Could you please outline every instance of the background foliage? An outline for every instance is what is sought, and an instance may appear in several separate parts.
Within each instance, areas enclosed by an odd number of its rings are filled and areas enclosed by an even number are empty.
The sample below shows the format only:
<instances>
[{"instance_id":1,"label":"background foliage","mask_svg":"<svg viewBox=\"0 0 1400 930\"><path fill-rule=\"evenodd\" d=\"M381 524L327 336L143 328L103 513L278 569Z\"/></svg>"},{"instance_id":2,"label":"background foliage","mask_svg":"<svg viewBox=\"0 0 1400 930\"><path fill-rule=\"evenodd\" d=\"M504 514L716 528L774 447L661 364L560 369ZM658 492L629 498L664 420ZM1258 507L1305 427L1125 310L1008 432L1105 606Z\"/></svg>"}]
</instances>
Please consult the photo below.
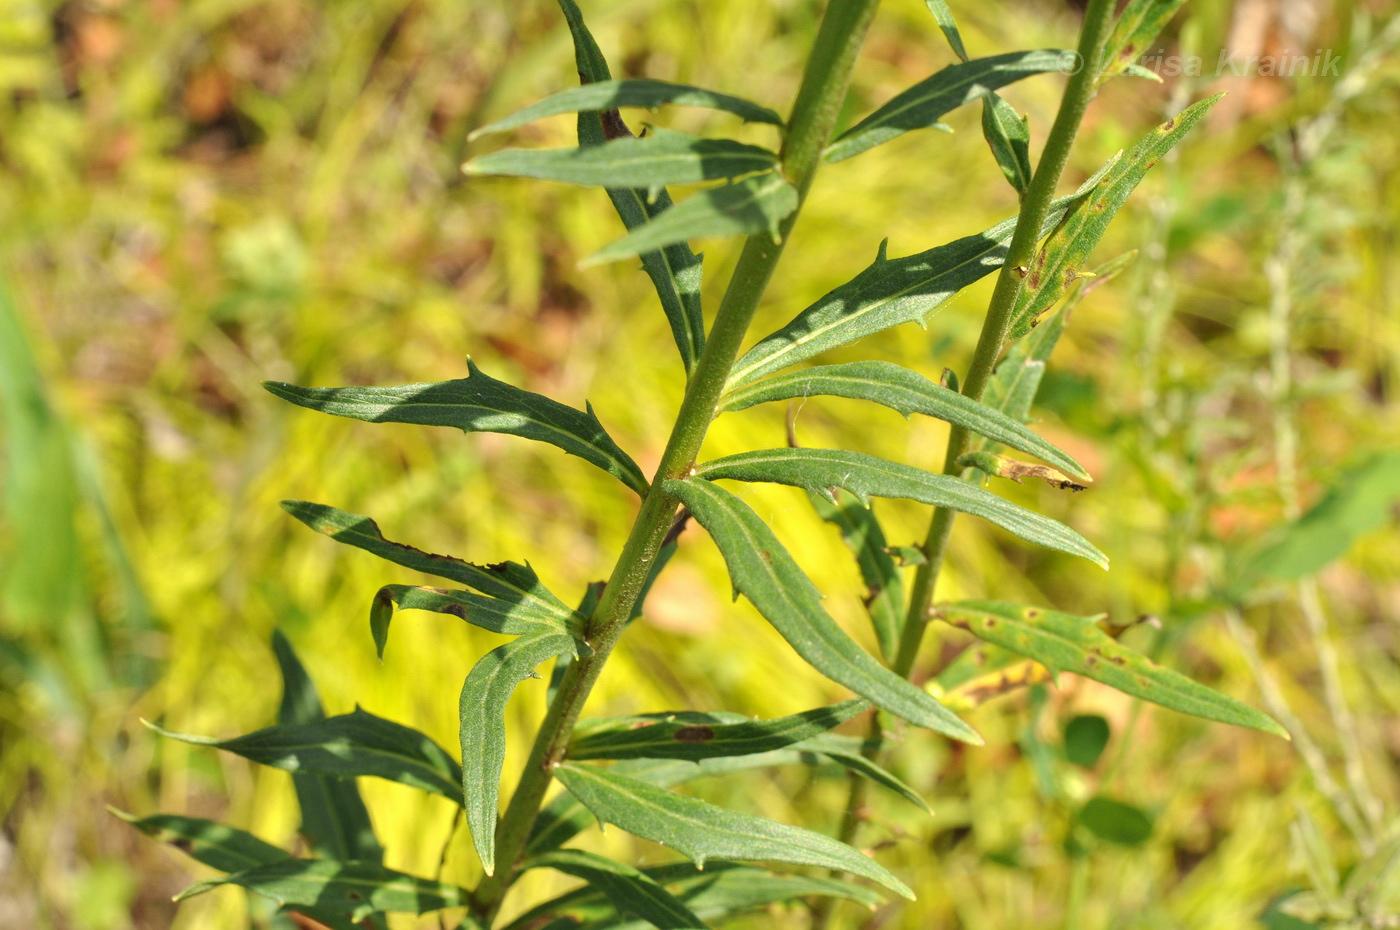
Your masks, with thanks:
<instances>
[{"instance_id":1,"label":"background foliage","mask_svg":"<svg viewBox=\"0 0 1400 930\"><path fill-rule=\"evenodd\" d=\"M456 687L491 635L407 613L380 666L365 630L369 600L385 577L371 558L302 532L275 503L296 496L375 514L387 532L487 561L529 553L554 590L580 590L611 562L631 518L626 490L574 459L507 438L301 416L258 388L264 378L308 384L397 384L463 375L466 354L497 376L580 407L586 397L649 474L680 397L667 324L631 263L576 269L620 230L596 190L458 176L467 131L575 80L567 34L552 2L117 0L51 6L0 1L0 377L5 498L0 552L0 924L45 927L245 926L268 915L236 890L171 905L190 866L108 815L104 806L220 817L290 849L297 821L288 775L152 735L141 716L177 731L234 735L272 722L280 692L270 636L278 626L295 642L332 714L362 706L454 745ZM1352 519L1324 525L1345 556L1299 587L1251 578L1238 612L1208 599L1241 577L1270 530L1310 506L1367 454L1400 445L1394 402L1400 355L1400 128L1395 46L1374 58L1360 92L1322 76L1112 82L1093 108L1075 155L1076 181L1159 120L1174 95L1233 92L1129 204L1099 255L1141 249L1138 265L1083 301L1045 380L1037 426L1097 476L1089 493L997 488L1088 534L1115 562L1105 576L966 520L958 528L943 596L1035 600L1070 612L1160 620L1127 633L1135 646L1213 686L1271 710L1284 700L1317 740L1311 760L1281 741L1144 707L1081 679L990 703L971 718L989 745L974 750L919 736L895 754L896 771L933 804L928 818L878 795L872 813L885 861L920 893L899 926L1247 927L1282 893L1326 885L1324 849L1345 872L1395 818L1400 729L1400 551L1383 486ZM949 115L954 134L913 134L826 170L795 232L802 246L781 269L754 331L764 333L869 263L882 236L899 255L980 230L1016 210L969 107ZM730 605L720 557L690 533L592 702L614 716L688 705L777 717L835 700L744 602ZM819 9L813 2L595 3L589 21L620 72L732 90L773 106L788 100ZM1192 0L1160 45L1215 56L1354 46L1362 2ZM953 60L921 2L886 0L857 73L855 114ZM863 637L858 576L838 536L794 490L763 486L745 493L829 594L830 610ZM824 398L801 409L799 438L934 465L946 426ZM392 867L433 875L453 819L449 801L369 780L361 784ZM844 779L782 772L697 785L700 795L830 833L844 797ZM932 374L967 359L991 282L982 282L918 328L900 326L834 362L878 355ZM1068 44L1074 13L1051 3L1006 3L957 10L972 53ZM1070 812L1096 793L1147 811L1148 826L1110 847L1071 829ZM776 407L716 422L713 455L781 443L784 413ZM1007 87L1039 143L1054 111L1057 77ZM1056 759L1069 720L1100 713L1112 732L1097 763L1072 729L1067 764ZM688 131L715 121L758 143L765 129L681 108L649 117ZM924 508L879 501L893 543L922 534ZM564 116L520 130L520 144L572 144L573 120ZM523 687L509 713L526 724L543 709L544 683ZM468 879L478 866L459 832L443 874ZM925 676L966 641L947 629L926 651ZM531 895L567 881L538 870L521 882ZM733 262L733 242L707 247L712 270ZM1299 142L1330 112L1337 123L1314 147ZM1260 697L1250 658L1257 657L1277 695ZM801 925L800 914L773 913L753 926ZM590 839L602 850L634 842L613 831Z\"/></svg>"}]
</instances>

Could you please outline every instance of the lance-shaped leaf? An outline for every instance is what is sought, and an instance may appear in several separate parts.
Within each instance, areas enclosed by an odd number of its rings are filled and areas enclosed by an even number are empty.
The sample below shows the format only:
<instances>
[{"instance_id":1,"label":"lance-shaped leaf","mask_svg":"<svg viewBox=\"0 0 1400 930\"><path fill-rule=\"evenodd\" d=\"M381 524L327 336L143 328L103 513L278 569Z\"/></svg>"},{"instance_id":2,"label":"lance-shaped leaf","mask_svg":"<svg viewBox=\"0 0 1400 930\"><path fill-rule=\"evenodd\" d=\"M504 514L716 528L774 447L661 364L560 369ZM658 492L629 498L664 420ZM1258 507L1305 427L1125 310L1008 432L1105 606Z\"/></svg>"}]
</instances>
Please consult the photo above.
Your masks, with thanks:
<instances>
[{"instance_id":1,"label":"lance-shaped leaf","mask_svg":"<svg viewBox=\"0 0 1400 930\"><path fill-rule=\"evenodd\" d=\"M273 726L239 737L224 740L172 732L148 723L158 733L190 744L207 746L235 753L257 763L292 772L304 772L344 778L371 776L395 781L463 803L460 766L427 735L357 708L354 712L300 725Z\"/></svg>"},{"instance_id":2,"label":"lance-shaped leaf","mask_svg":"<svg viewBox=\"0 0 1400 930\"><path fill-rule=\"evenodd\" d=\"M582 735L576 737L566 753L567 758L578 760L591 759L665 758L694 760L727 756L738 756L778 749L809 739L834 727L870 707L863 700L849 700L838 704L784 717L767 720L748 719L741 715L710 712L680 712L616 718L588 722Z\"/></svg>"},{"instance_id":3,"label":"lance-shaped leaf","mask_svg":"<svg viewBox=\"0 0 1400 930\"><path fill-rule=\"evenodd\" d=\"M653 282L688 374L693 371L705 344L705 331L701 303L702 263L685 242L641 254L642 267ZM573 39L577 69L582 83L589 84L611 80L611 75L606 60L583 19L581 12L573 0L559 0ZM672 201L666 191L645 191L630 186L607 189L608 196L627 229L635 229L671 207ZM589 111L578 114L577 131L580 146L601 145L608 139L631 135L616 110L603 113Z\"/></svg>"},{"instance_id":4,"label":"lance-shaped leaf","mask_svg":"<svg viewBox=\"0 0 1400 930\"><path fill-rule=\"evenodd\" d=\"M615 110L622 107L653 109L665 105L680 105L722 110L741 117L744 121L783 126L783 121L774 111L744 99L692 86L648 79L626 79L622 80L603 80L558 92L509 116L473 131L468 140L474 140L488 134L507 131L546 117L568 113Z\"/></svg>"},{"instance_id":5,"label":"lance-shaped leaf","mask_svg":"<svg viewBox=\"0 0 1400 930\"><path fill-rule=\"evenodd\" d=\"M702 870L689 863L676 863L642 870L649 878L672 889L675 896L703 920L714 921L772 904L815 896L835 897L853 901L873 910L884 902L882 897L870 888L834 879L775 873L763 869L731 862L713 862ZM520 930L554 925L542 923L549 917L563 918L575 926L584 926L598 930L644 930L649 924L617 917L614 908L600 891L591 887L583 887L532 908L508 924L503 930Z\"/></svg>"},{"instance_id":6,"label":"lance-shaped leaf","mask_svg":"<svg viewBox=\"0 0 1400 930\"><path fill-rule=\"evenodd\" d=\"M926 0L926 4L934 17L950 46L960 59L965 62L969 60L957 26L951 10L945 0Z\"/></svg>"},{"instance_id":7,"label":"lance-shaped leaf","mask_svg":"<svg viewBox=\"0 0 1400 930\"><path fill-rule=\"evenodd\" d=\"M109 807L112 813L154 839L173 846L203 864L224 872L239 872L258 866L291 858L287 852L244 831L208 819L161 814L139 818Z\"/></svg>"},{"instance_id":8,"label":"lance-shaped leaf","mask_svg":"<svg viewBox=\"0 0 1400 930\"><path fill-rule=\"evenodd\" d=\"M747 814L731 811L608 770L565 762L555 773L568 791L584 803L601 822L613 824L630 833L677 850L700 866L710 859L774 861L836 869L870 879L911 900L914 894L889 871L853 848L817 833Z\"/></svg>"},{"instance_id":9,"label":"lance-shaped leaf","mask_svg":"<svg viewBox=\"0 0 1400 930\"><path fill-rule=\"evenodd\" d=\"M855 556L866 591L863 601L885 658L891 662L897 653L905 612L903 581L892 557L887 551L887 540L873 509L864 505L848 492L842 490L835 494L836 500L834 504L817 494L808 494L815 510L822 519L838 528L845 543Z\"/></svg>"},{"instance_id":10,"label":"lance-shaped leaf","mask_svg":"<svg viewBox=\"0 0 1400 930\"><path fill-rule=\"evenodd\" d=\"M981 739L970 727L921 690L876 661L848 636L821 605L822 595L759 516L740 499L707 480L668 481L664 491L682 501L708 531L724 557L736 592L744 594L802 658L823 674L884 709L911 722L964 741L980 743Z\"/></svg>"},{"instance_id":11,"label":"lance-shaped leaf","mask_svg":"<svg viewBox=\"0 0 1400 930\"><path fill-rule=\"evenodd\" d=\"M443 382L381 387L307 388L274 381L263 384L270 392L294 404L329 414L372 422L388 422L455 427L466 432L501 432L551 444L614 475L639 494L645 495L648 484L639 467L606 433L589 404L586 412L488 377L468 358L469 378Z\"/></svg>"},{"instance_id":12,"label":"lance-shaped leaf","mask_svg":"<svg viewBox=\"0 0 1400 930\"><path fill-rule=\"evenodd\" d=\"M576 629L581 622L572 610L545 588L529 566L510 562L481 566L447 556L433 554L385 539L376 523L368 517L309 502L289 500L281 502L283 509L311 528L347 545L362 549L388 561L418 571L459 582L510 604L509 614L517 619L537 622L563 630Z\"/></svg>"},{"instance_id":13,"label":"lance-shaped leaf","mask_svg":"<svg viewBox=\"0 0 1400 930\"><path fill-rule=\"evenodd\" d=\"M984 136L1002 172L1017 193L1023 197L1028 189L1032 174L1029 150L1030 137L1027 118L1018 113L1010 104L994 93L989 92L984 96L982 123Z\"/></svg>"},{"instance_id":14,"label":"lance-shaped leaf","mask_svg":"<svg viewBox=\"0 0 1400 930\"><path fill-rule=\"evenodd\" d=\"M986 641L1036 661L1054 673L1067 671L1087 677L1123 692L1193 716L1254 729L1288 738L1286 731L1267 715L1159 664L1119 644L1096 624L1098 618L1078 616L1044 609L991 601L967 601L940 605L934 615Z\"/></svg>"},{"instance_id":15,"label":"lance-shaped leaf","mask_svg":"<svg viewBox=\"0 0 1400 930\"><path fill-rule=\"evenodd\" d=\"M370 817L355 781L311 772L293 773L293 783L301 813L301 832L318 856L340 860L382 861L383 850L375 835ZM325 719L325 713L314 685L288 641L280 630L275 630L271 641L283 682L283 691L278 713L278 724L289 726L315 724Z\"/></svg>"},{"instance_id":16,"label":"lance-shaped leaf","mask_svg":"<svg viewBox=\"0 0 1400 930\"><path fill-rule=\"evenodd\" d=\"M593 853L572 849L560 849L522 863L522 869L551 868L582 879L609 899L619 914L636 917L661 930L701 930L705 923L682 902L652 877L632 867Z\"/></svg>"},{"instance_id":17,"label":"lance-shaped leaf","mask_svg":"<svg viewBox=\"0 0 1400 930\"><path fill-rule=\"evenodd\" d=\"M1067 50L1031 50L981 58L951 65L902 92L840 136L824 150L824 161L835 162L849 158L910 131L933 126L943 115L996 89L1031 75L1053 71L1065 71L1075 66L1076 54Z\"/></svg>"},{"instance_id":18,"label":"lance-shaped leaf","mask_svg":"<svg viewBox=\"0 0 1400 930\"><path fill-rule=\"evenodd\" d=\"M183 901L223 885L237 885L284 906L312 906L325 911L351 914L352 921L359 921L375 911L421 913L469 904L469 892L459 887L406 874L375 863L287 859L196 884L177 895L175 901Z\"/></svg>"},{"instance_id":19,"label":"lance-shaped leaf","mask_svg":"<svg viewBox=\"0 0 1400 930\"><path fill-rule=\"evenodd\" d=\"M987 701L1017 689L1048 681L1051 673L1038 663L990 643L977 643L962 652L932 680L924 686L944 704L961 712L969 712Z\"/></svg>"},{"instance_id":20,"label":"lance-shaped leaf","mask_svg":"<svg viewBox=\"0 0 1400 930\"><path fill-rule=\"evenodd\" d=\"M726 479L787 484L830 497L830 488L842 487L864 501L871 496L909 499L981 517L1032 543L1083 557L1107 569L1108 561L1105 555L1075 531L1054 520L1014 504L954 476L935 474L863 453L821 449L769 449L729 456L699 465L697 475L711 480Z\"/></svg>"},{"instance_id":21,"label":"lance-shaped leaf","mask_svg":"<svg viewBox=\"0 0 1400 930\"><path fill-rule=\"evenodd\" d=\"M600 250L584 262L585 266L619 260L694 238L753 234L767 231L777 240L779 222L798 208L798 191L776 171L699 192L686 200L652 217L649 222Z\"/></svg>"},{"instance_id":22,"label":"lance-shaped leaf","mask_svg":"<svg viewBox=\"0 0 1400 930\"><path fill-rule=\"evenodd\" d=\"M553 634L535 637L523 637L493 650L476 663L463 684L459 702L462 760L461 785L466 801L466 817L475 847L487 875L494 874L495 833L498 809L499 784L505 753L505 709L516 687L527 678L535 677L535 667L551 658L574 650L574 639L568 635Z\"/></svg>"},{"instance_id":23,"label":"lance-shaped leaf","mask_svg":"<svg viewBox=\"0 0 1400 930\"><path fill-rule=\"evenodd\" d=\"M1012 448L1037 457L1081 479L1087 480L1090 476L1075 460L1017 420L996 409L936 383L909 369L884 361L864 361L818 367L781 375L735 388L724 399L723 410L739 410L766 402L823 395L870 401L892 408L905 416L916 413L941 419Z\"/></svg>"},{"instance_id":24,"label":"lance-shaped leaf","mask_svg":"<svg viewBox=\"0 0 1400 930\"><path fill-rule=\"evenodd\" d=\"M507 150L477 158L462 167L467 174L527 177L578 184L611 187L633 186L645 190L665 185L735 178L777 168L777 155L766 149L725 139L708 139L668 130L653 130L643 137L625 137L594 146L545 150Z\"/></svg>"},{"instance_id":25,"label":"lance-shaped leaf","mask_svg":"<svg viewBox=\"0 0 1400 930\"><path fill-rule=\"evenodd\" d=\"M1014 217L979 233L924 252L891 260L886 257L886 244L882 243L875 261L852 280L832 290L777 331L763 338L736 362L729 377L729 386L743 385L828 350L906 322L921 322L959 291L1001 266L1016 224ZM1049 232L1073 197L1054 202L1043 230Z\"/></svg>"},{"instance_id":26,"label":"lance-shaped leaf","mask_svg":"<svg viewBox=\"0 0 1400 930\"><path fill-rule=\"evenodd\" d=\"M826 733L808 740L794 747L802 751L817 753L824 758L899 795L926 813L930 811L927 802L908 784L864 754L865 742L862 738L830 733Z\"/></svg>"},{"instance_id":27,"label":"lance-shaped leaf","mask_svg":"<svg viewBox=\"0 0 1400 930\"><path fill-rule=\"evenodd\" d=\"M503 635L538 635L548 633L568 632L576 636L582 636L581 618L576 615L566 628L553 615L543 618L534 615L520 603L459 590L451 590L432 587L395 584L385 586L376 594L371 606L371 631L381 660L394 610L418 609L452 615L473 625Z\"/></svg>"},{"instance_id":28,"label":"lance-shaped leaf","mask_svg":"<svg viewBox=\"0 0 1400 930\"><path fill-rule=\"evenodd\" d=\"M1186 0L1129 0L1104 48L1096 83L1101 84L1114 75L1134 71L1134 62L1150 45L1161 30ZM1148 75L1157 78L1149 70Z\"/></svg>"},{"instance_id":29,"label":"lance-shaped leaf","mask_svg":"<svg viewBox=\"0 0 1400 930\"><path fill-rule=\"evenodd\" d=\"M1035 321L1057 301L1080 275L1114 216L1150 168L1182 138L1224 94L1220 94L1198 102L1152 131L1124 154L1118 157L1087 194L1072 205L1036 255L1027 271L1012 312L1011 338L1017 338L1029 332Z\"/></svg>"}]
</instances>

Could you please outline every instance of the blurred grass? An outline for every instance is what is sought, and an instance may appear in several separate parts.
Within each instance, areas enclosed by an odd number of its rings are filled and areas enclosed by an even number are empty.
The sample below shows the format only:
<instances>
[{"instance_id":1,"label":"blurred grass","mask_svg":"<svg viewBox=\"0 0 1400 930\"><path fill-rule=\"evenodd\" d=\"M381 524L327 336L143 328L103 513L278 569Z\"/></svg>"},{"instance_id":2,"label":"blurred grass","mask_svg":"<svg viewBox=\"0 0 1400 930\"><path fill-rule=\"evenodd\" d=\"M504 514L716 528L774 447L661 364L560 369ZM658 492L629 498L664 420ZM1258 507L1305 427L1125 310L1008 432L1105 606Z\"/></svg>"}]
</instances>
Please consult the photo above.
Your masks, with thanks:
<instances>
[{"instance_id":1,"label":"blurred grass","mask_svg":"<svg viewBox=\"0 0 1400 930\"><path fill-rule=\"evenodd\" d=\"M283 496L318 500L376 517L390 536L476 560L527 559L566 600L608 570L633 515L630 495L576 460L510 438L335 420L278 405L257 382L392 383L460 377L468 353L496 376L578 405L589 398L612 434L650 469L679 400L679 367L646 279L626 263L579 272L575 263L619 233L599 192L521 181L457 182L466 130L575 80L566 35L552 2L129 0L40 5L0 2L0 255L5 519L0 544L0 924L52 928L239 927L268 917L234 890L169 905L191 866L105 815L103 805L221 817L291 848L297 821L288 776L151 736L137 718L223 736L268 724L279 696L269 634L280 626L296 644L333 714L359 704L453 744L459 682L493 637L429 614L401 617L380 666L365 624L372 592L407 573L299 530L275 504ZM1075 524L1115 560L1109 575L966 521L958 529L944 595L1036 600L1070 611L1160 615L1165 632L1133 631L1134 643L1215 686L1258 703L1250 672L1218 616L1199 608L1227 553L1284 517L1271 457L1267 259L1279 236L1281 170L1269 147L1327 100L1328 80L1231 80L1231 109L1144 184L1099 253L1144 248L1139 270L1084 302L1045 382L1041 427L1092 469L1096 488L1074 498L1031 487L995 490ZM1114 725L1110 770L1080 776L1073 797L1102 790L1157 812L1156 835L1140 850L1099 850L1077 865L1062 851L1065 803L1042 797L1018 742L1029 718L1025 696L999 700L974 715L989 747L969 751L914 733L897 752L898 772L933 800L932 820L881 797L873 815L888 860L921 894L889 927L1058 926L1076 867L1090 889L1077 927L1242 928L1304 877L1285 851L1296 804L1315 811L1345 863L1355 858L1287 744L1155 710L1070 678L1040 717L1048 741L1075 712L1102 712ZM1305 500L1310 501L1354 452L1400 445L1394 405L1400 337L1397 61L1390 58L1345 116L1336 144L1308 170L1294 340ZM915 133L824 172L754 330L764 333L868 264L884 236L897 256L979 230L1016 210L969 108L951 115L955 134ZM613 714L691 706L776 716L836 698L744 603L729 605L721 560L694 530L589 706ZM620 74L694 82L786 107L819 9L813 2L591 3L585 11ZM1400 550L1392 522L1322 577L1370 767L1393 817L1400 703ZM951 60L921 2L887 0L872 35L848 112L854 116ZM939 462L945 427L833 400L806 404L797 423L804 443L858 448L921 464ZM826 591L834 613L866 642L855 566L798 493L744 489ZM930 320L833 353L831 361L883 356L929 373L965 365L989 290L974 286ZM431 875L451 822L447 804L392 784L362 784L391 866ZM1328 719L1311 645L1291 600L1265 596L1246 616L1295 710L1324 734ZM699 786L703 795L821 830L835 826L844 780L782 772ZM974 54L1071 42L1073 14L1045 2L961 6L963 32ZM1075 153L1079 178L1160 119L1173 88L1123 80L1107 88ZM1194 0L1190 31L1207 62L1263 15L1265 45L1315 6L1290 0ZM714 455L781 442L783 412L775 407L718 420L708 448ZM644 119L771 144L770 130L680 109ZM1057 102L1055 77L1007 89L1041 139ZM512 707L508 779L542 707L543 687L525 687ZM1310 43L1344 48L1357 2L1322 13ZM923 508L878 503L893 543L922 536ZM735 256L733 242L705 243L709 308ZM520 130L517 144L571 144L572 122L563 117ZM459 833L446 875L469 881L478 867ZM589 840L620 852L638 846L613 831ZM521 901L559 882L530 873ZM801 926L780 911L751 926ZM927 649L926 673L956 641Z\"/></svg>"}]
</instances>

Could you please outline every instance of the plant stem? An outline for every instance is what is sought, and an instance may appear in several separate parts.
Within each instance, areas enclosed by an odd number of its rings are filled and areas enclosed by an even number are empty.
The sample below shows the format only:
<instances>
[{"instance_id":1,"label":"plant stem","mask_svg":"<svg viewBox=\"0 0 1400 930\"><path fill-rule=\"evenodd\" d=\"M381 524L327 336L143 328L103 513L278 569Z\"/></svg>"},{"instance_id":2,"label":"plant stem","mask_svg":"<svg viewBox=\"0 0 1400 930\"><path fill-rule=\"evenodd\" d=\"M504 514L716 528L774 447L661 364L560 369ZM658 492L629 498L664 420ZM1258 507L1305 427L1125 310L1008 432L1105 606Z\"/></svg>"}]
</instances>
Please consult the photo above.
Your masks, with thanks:
<instances>
[{"instance_id":1,"label":"plant stem","mask_svg":"<svg viewBox=\"0 0 1400 930\"><path fill-rule=\"evenodd\" d=\"M799 192L799 207L781 223L777 242L766 232L748 237L726 291L704 350L691 378L661 462L625 545L589 623L587 640L594 652L570 665L544 718L518 784L496 833L498 873L484 878L473 893L473 914L487 927L495 919L545 795L588 696L623 631L651 567L675 517L680 502L661 491L666 480L684 478L690 473L718 406L718 402L754 314L770 280L815 175L847 89L857 55L879 0L831 0L824 14L793 109L781 155L781 171Z\"/></svg>"}]
</instances>

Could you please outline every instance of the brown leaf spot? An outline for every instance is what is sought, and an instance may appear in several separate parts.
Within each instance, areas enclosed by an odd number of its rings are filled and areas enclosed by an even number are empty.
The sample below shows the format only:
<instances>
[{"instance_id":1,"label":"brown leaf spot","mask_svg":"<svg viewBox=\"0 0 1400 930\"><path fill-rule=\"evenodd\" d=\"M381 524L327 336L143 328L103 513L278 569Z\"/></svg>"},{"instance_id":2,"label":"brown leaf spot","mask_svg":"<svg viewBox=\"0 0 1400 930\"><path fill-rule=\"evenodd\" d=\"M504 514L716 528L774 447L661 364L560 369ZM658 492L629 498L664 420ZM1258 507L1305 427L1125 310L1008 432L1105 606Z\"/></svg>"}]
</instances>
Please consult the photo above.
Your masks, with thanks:
<instances>
[{"instance_id":1,"label":"brown leaf spot","mask_svg":"<svg viewBox=\"0 0 1400 930\"><path fill-rule=\"evenodd\" d=\"M715 735L713 727L706 725L680 727L675 733L673 738L678 742L685 743L705 743L713 740Z\"/></svg>"}]
</instances>

